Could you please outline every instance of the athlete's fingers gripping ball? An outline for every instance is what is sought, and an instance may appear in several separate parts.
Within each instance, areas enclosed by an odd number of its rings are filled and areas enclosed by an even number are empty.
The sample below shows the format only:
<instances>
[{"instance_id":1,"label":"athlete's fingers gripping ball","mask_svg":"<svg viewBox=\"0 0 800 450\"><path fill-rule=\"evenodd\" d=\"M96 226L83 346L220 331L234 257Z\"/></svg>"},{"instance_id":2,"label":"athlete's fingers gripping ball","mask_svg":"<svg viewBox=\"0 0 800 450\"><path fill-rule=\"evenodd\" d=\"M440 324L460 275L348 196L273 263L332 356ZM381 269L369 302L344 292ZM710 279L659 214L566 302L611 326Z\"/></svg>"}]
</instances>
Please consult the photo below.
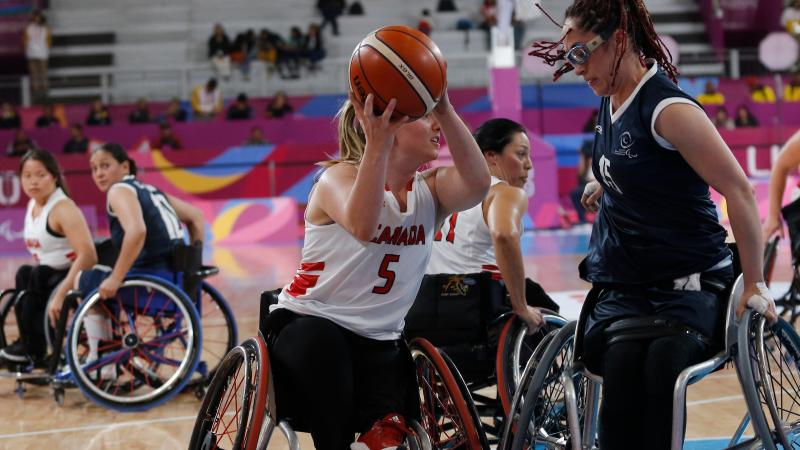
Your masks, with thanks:
<instances>
[{"instance_id":1,"label":"athlete's fingers gripping ball","mask_svg":"<svg viewBox=\"0 0 800 450\"><path fill-rule=\"evenodd\" d=\"M380 115L385 109L391 99L396 99L395 116L407 116L411 119L417 119L431 112L443 95L446 83L446 63L440 50L430 38L417 30L404 26L387 26L370 33L357 45L352 55L349 70L350 87L359 103L364 104L369 93L373 93L373 109L376 115Z\"/></svg>"}]
</instances>

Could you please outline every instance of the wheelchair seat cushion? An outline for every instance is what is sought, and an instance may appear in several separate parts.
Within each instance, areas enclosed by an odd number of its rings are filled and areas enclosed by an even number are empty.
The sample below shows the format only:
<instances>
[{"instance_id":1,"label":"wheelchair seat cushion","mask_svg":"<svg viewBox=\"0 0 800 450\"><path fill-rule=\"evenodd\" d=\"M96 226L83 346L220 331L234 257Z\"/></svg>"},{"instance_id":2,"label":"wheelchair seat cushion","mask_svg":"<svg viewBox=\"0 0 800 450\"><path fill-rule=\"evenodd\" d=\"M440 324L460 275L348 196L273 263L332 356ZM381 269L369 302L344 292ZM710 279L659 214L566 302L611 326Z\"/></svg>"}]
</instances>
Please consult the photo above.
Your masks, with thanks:
<instances>
[{"instance_id":1,"label":"wheelchair seat cushion","mask_svg":"<svg viewBox=\"0 0 800 450\"><path fill-rule=\"evenodd\" d=\"M634 317L617 320L609 325L604 331L608 346L620 342L635 340L650 340L662 337L680 334L684 334L691 337L704 345L711 345L711 340L692 328L682 324L670 317L658 316L648 316L644 317Z\"/></svg>"}]
</instances>

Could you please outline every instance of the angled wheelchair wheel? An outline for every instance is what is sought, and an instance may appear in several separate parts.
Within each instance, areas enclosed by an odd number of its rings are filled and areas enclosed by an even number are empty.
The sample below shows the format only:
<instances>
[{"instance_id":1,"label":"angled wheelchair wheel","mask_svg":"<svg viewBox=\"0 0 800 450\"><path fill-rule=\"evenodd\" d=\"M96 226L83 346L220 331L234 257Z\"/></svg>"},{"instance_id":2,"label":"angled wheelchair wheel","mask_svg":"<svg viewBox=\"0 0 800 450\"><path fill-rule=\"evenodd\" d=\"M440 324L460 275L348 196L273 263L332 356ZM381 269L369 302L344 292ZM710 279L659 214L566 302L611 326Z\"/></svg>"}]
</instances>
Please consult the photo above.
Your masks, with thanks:
<instances>
[{"instance_id":1,"label":"angled wheelchair wheel","mask_svg":"<svg viewBox=\"0 0 800 450\"><path fill-rule=\"evenodd\" d=\"M78 308L70 326L66 347L67 362L76 383L84 394L99 405L122 411L141 411L157 406L176 395L187 384L199 361L202 334L196 310L184 293L167 281L152 276L133 276L126 279L113 299L101 299L96 291L90 293Z\"/></svg>"},{"instance_id":2,"label":"angled wheelchair wheel","mask_svg":"<svg viewBox=\"0 0 800 450\"><path fill-rule=\"evenodd\" d=\"M455 364L445 351L441 350L439 352L441 356L451 373L458 386L461 393L465 400L471 421L477 425L476 429L480 441L481 449L489 449L489 442L483 427L478 410L472 398L472 395L466 383Z\"/></svg>"},{"instance_id":3,"label":"angled wheelchair wheel","mask_svg":"<svg viewBox=\"0 0 800 450\"><path fill-rule=\"evenodd\" d=\"M578 423L571 425L580 426L583 417L584 399L588 381L581 373L572 373L573 345L576 322L570 322L557 331L550 340L539 361L529 378L521 388L525 394L516 397L499 446L503 449L527 449L531 448L564 449L571 448L571 440L570 423L567 404L569 396L573 395L576 400ZM571 374L572 387L565 386L562 377Z\"/></svg>"},{"instance_id":4,"label":"angled wheelchair wheel","mask_svg":"<svg viewBox=\"0 0 800 450\"><path fill-rule=\"evenodd\" d=\"M17 292L16 289L11 288L0 292L0 348L10 345L11 341L9 332L13 329L13 331L17 328L7 322L13 308ZM14 331L14 335L18 335L18 331Z\"/></svg>"},{"instance_id":5,"label":"angled wheelchair wheel","mask_svg":"<svg viewBox=\"0 0 800 450\"><path fill-rule=\"evenodd\" d=\"M754 429L767 449L776 448L777 443L784 449L800 449L800 338L790 324L780 318L774 326L767 325L765 317L748 310L740 324L737 362L744 392Z\"/></svg>"},{"instance_id":6,"label":"angled wheelchair wheel","mask_svg":"<svg viewBox=\"0 0 800 450\"><path fill-rule=\"evenodd\" d=\"M460 448L472 450L482 449L482 445L480 423L476 423L468 403L469 399L464 397L465 385L460 386L443 357L433 345L425 339L418 338L411 341L409 345L417 372L417 381L419 385L422 426L430 439L433 449L443 449Z\"/></svg>"},{"instance_id":7,"label":"angled wheelchair wheel","mask_svg":"<svg viewBox=\"0 0 800 450\"><path fill-rule=\"evenodd\" d=\"M204 381L207 385L213 377L216 369L224 357L238 342L238 332L235 318L227 302L213 286L204 281L201 285L200 298L197 308L200 315L200 320L202 331L202 350L200 362L204 367L193 376L192 384L199 382L202 376L200 372L205 371Z\"/></svg>"},{"instance_id":8,"label":"angled wheelchair wheel","mask_svg":"<svg viewBox=\"0 0 800 450\"><path fill-rule=\"evenodd\" d=\"M523 372L530 357L545 337L554 330L559 329L567 323L566 319L547 310L543 310L545 324L532 334L527 334L526 324L515 315L510 318L503 327L499 338L496 362L497 387L504 413L507 416L514 393L520 384Z\"/></svg>"},{"instance_id":9,"label":"angled wheelchair wheel","mask_svg":"<svg viewBox=\"0 0 800 450\"><path fill-rule=\"evenodd\" d=\"M263 339L258 336L247 340L227 353L221 362L204 398L192 432L189 448L193 450L200 449L214 449L253 450L257 448L259 433L267 411L268 367L267 349Z\"/></svg>"}]
</instances>

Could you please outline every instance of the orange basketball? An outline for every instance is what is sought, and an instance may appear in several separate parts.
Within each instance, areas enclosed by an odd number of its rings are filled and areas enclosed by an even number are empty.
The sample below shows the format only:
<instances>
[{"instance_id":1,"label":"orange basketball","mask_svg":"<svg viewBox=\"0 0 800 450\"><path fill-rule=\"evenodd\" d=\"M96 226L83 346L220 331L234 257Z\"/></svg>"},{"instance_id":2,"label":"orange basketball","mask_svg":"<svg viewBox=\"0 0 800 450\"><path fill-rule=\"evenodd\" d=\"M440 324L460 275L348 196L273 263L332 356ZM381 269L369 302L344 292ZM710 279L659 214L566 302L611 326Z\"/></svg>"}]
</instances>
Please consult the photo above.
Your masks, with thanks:
<instances>
[{"instance_id":1,"label":"orange basketball","mask_svg":"<svg viewBox=\"0 0 800 450\"><path fill-rule=\"evenodd\" d=\"M382 112L392 98L397 99L396 114L406 115L413 119L417 119L431 112L443 94L446 77L446 64L441 52L435 43L427 36L417 30L404 26L387 26L370 33L356 47L351 58L349 69L350 88L362 105L369 93L373 93L375 112Z\"/></svg>"}]
</instances>

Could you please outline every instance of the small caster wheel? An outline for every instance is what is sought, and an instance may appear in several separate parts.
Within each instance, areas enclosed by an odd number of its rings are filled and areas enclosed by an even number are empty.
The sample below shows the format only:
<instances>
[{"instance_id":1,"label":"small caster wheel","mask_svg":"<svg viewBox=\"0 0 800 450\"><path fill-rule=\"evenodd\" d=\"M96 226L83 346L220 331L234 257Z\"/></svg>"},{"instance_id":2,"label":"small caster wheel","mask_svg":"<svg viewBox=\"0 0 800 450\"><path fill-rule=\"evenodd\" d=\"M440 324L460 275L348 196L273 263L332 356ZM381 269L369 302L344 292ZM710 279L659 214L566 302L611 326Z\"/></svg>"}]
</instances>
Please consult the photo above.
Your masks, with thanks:
<instances>
[{"instance_id":1,"label":"small caster wheel","mask_svg":"<svg viewBox=\"0 0 800 450\"><path fill-rule=\"evenodd\" d=\"M19 381L16 381L15 393L19 399L23 398L25 393L26 393L26 389L23 383L24 382L17 380Z\"/></svg>"},{"instance_id":2,"label":"small caster wheel","mask_svg":"<svg viewBox=\"0 0 800 450\"><path fill-rule=\"evenodd\" d=\"M206 388L204 384L204 383L201 382L196 385L194 389L194 394L198 400L202 400L203 399L206 392Z\"/></svg>"},{"instance_id":3,"label":"small caster wheel","mask_svg":"<svg viewBox=\"0 0 800 450\"><path fill-rule=\"evenodd\" d=\"M62 387L54 387L53 389L53 393L54 399L58 406L63 406L64 402L65 394L64 388Z\"/></svg>"}]
</instances>

